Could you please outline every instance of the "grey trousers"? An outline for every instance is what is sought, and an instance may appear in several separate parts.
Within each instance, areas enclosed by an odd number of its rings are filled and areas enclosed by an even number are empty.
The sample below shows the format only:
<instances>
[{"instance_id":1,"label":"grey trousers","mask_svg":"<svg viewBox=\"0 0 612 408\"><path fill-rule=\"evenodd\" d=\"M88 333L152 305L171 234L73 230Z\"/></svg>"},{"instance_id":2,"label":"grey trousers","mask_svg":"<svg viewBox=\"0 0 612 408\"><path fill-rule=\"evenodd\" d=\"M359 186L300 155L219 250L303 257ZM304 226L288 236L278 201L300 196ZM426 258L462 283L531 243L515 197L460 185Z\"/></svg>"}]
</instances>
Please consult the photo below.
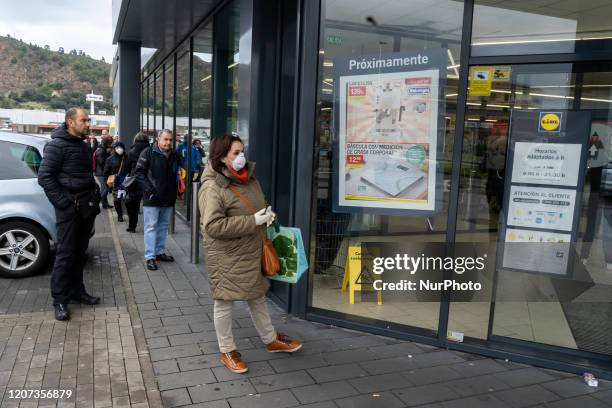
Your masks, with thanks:
<instances>
[{"instance_id":1,"label":"grey trousers","mask_svg":"<svg viewBox=\"0 0 612 408\"><path fill-rule=\"evenodd\" d=\"M219 348L221 353L227 353L236 350L232 328L232 313L234 301L218 300L214 300L214 322ZM247 301L254 325L260 337L264 344L270 343L276 339L277 335L275 330L271 322L266 303L265 296L260 298Z\"/></svg>"}]
</instances>

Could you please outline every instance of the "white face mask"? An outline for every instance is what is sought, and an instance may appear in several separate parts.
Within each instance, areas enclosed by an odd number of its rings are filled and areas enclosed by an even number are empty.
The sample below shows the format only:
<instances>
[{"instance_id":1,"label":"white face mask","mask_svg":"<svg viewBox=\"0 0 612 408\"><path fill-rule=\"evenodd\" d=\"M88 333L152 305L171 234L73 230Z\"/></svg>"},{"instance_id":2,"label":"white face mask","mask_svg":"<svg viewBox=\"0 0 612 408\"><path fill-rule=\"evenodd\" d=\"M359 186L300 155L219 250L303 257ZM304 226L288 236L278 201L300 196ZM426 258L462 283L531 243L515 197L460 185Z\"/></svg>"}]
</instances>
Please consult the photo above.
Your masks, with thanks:
<instances>
[{"instance_id":1,"label":"white face mask","mask_svg":"<svg viewBox=\"0 0 612 408\"><path fill-rule=\"evenodd\" d=\"M115 150L118 155L122 155L124 153L124 149L122 148L116 148Z\"/></svg>"},{"instance_id":2,"label":"white face mask","mask_svg":"<svg viewBox=\"0 0 612 408\"><path fill-rule=\"evenodd\" d=\"M233 167L235 171L239 171L246 166L246 159L244 155L244 153L240 153L232 162L232 167Z\"/></svg>"}]
</instances>

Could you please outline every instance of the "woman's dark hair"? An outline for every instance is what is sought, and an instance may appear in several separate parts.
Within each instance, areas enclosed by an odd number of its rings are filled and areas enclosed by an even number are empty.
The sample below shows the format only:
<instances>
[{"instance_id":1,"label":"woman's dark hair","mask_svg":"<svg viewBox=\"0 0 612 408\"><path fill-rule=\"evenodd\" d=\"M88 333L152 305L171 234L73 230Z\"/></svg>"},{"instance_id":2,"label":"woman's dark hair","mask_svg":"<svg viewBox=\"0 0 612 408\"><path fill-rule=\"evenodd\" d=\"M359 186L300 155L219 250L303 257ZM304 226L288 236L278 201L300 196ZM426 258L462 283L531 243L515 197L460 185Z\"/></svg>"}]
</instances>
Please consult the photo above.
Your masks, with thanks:
<instances>
[{"instance_id":1,"label":"woman's dark hair","mask_svg":"<svg viewBox=\"0 0 612 408\"><path fill-rule=\"evenodd\" d=\"M140 131L135 135L133 142L134 144L140 142L149 142L149 138L144 132Z\"/></svg>"},{"instance_id":2,"label":"woman's dark hair","mask_svg":"<svg viewBox=\"0 0 612 408\"><path fill-rule=\"evenodd\" d=\"M244 144L240 137L228 134L213 139L210 145L209 150L209 159L212 167L216 171L222 174L222 171L225 165L222 161L223 158L226 157L231 148L232 144L237 141Z\"/></svg>"}]
</instances>

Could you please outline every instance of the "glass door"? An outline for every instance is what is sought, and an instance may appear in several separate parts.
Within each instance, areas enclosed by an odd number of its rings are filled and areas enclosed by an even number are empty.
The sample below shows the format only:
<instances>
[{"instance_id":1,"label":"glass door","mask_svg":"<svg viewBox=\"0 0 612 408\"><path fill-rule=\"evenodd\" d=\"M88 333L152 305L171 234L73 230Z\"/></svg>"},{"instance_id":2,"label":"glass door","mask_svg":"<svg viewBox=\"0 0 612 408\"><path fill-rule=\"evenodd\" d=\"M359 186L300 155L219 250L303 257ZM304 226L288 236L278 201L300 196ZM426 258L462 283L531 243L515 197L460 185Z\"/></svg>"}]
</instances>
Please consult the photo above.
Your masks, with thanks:
<instances>
[{"instance_id":1,"label":"glass door","mask_svg":"<svg viewBox=\"0 0 612 408\"><path fill-rule=\"evenodd\" d=\"M489 292L481 302L451 302L449 318L449 330L459 331L472 338L526 345L544 345L553 350L574 350L606 356L612 355L612 343L609 339L612 325L612 66L601 64L569 64L554 64L472 67L472 72L482 71L499 74L482 89L470 82L470 95L467 100L456 238L456 242L477 242L505 250L491 253L489 261L495 266L483 279L489 280ZM545 248L537 254L521 257L530 252L510 251L507 242L520 241L567 243L567 252L558 249L553 260L546 258L546 247L536 243L520 244L523 249ZM571 145L584 144L582 154ZM573 176L576 183L562 181ZM563 139L572 132L574 139ZM539 174L546 167L551 171ZM549 262L558 262L554 268Z\"/></svg>"},{"instance_id":2,"label":"glass door","mask_svg":"<svg viewBox=\"0 0 612 408\"><path fill-rule=\"evenodd\" d=\"M310 311L320 315L433 337L437 337L441 302L438 295L424 299L409 291L386 292L379 298L372 287L373 277L369 271L351 262L359 248L379 246L381 251L419 253L429 247L444 245L447 238L447 218L450 202L450 185L455 127L459 60L463 15L463 2L441 0L433 8L424 8L412 2L392 2L377 10L376 17L372 17L372 3L366 0L353 1L349 7L342 1L330 0L322 2L318 69L313 212L309 296Z\"/></svg>"}]
</instances>

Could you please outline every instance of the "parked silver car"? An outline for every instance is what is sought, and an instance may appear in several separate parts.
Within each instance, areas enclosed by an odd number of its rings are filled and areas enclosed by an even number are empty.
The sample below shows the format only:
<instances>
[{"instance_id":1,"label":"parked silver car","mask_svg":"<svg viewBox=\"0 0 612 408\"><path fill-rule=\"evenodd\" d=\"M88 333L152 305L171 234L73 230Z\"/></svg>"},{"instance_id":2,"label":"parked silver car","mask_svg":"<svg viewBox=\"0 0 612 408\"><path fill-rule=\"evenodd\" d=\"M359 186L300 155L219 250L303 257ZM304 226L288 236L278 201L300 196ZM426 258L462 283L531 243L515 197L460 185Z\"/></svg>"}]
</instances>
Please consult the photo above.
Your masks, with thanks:
<instances>
[{"instance_id":1,"label":"parked silver car","mask_svg":"<svg viewBox=\"0 0 612 408\"><path fill-rule=\"evenodd\" d=\"M45 145L51 139L44 137L6 132L0 132L0 277L25 277L40 271L47 263L50 250L50 240L55 240L56 236L54 209L36 180Z\"/></svg>"}]
</instances>

